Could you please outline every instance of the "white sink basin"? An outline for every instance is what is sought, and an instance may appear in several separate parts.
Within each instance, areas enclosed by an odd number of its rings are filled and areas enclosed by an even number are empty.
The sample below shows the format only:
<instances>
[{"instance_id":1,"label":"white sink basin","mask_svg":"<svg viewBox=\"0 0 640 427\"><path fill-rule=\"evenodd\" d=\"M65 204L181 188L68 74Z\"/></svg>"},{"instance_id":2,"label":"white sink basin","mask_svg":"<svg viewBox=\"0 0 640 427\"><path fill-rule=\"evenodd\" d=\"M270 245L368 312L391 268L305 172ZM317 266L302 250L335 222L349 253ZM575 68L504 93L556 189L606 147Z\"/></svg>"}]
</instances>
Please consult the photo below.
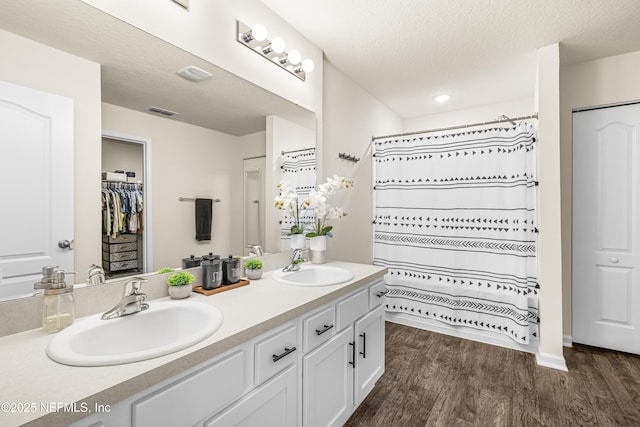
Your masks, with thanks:
<instances>
[{"instance_id":1,"label":"white sink basin","mask_svg":"<svg viewBox=\"0 0 640 427\"><path fill-rule=\"evenodd\" d=\"M223 324L223 315L217 308L200 302L182 301L164 301L156 302L150 301L148 310L109 320L102 320L99 314L79 321L58 333L48 345L47 353L50 358L62 364L77 366L101 366L128 363L144 360L172 353L191 346L212 335Z\"/></svg>"},{"instance_id":2,"label":"white sink basin","mask_svg":"<svg viewBox=\"0 0 640 427\"><path fill-rule=\"evenodd\" d=\"M299 286L327 286L342 283L351 280L354 276L349 270L342 268L333 266L309 264L302 264L299 271L285 272L281 270L277 270L272 273L272 277L279 282L290 285Z\"/></svg>"}]
</instances>

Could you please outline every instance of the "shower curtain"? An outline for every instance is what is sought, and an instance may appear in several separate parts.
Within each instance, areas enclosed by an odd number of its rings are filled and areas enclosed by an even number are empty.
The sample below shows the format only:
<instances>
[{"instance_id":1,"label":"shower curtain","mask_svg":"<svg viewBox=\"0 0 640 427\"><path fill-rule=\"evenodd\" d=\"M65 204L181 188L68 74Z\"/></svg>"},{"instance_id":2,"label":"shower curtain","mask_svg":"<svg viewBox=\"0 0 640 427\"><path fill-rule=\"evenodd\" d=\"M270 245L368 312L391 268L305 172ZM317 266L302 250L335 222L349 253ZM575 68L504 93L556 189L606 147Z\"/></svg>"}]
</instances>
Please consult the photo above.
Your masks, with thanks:
<instances>
[{"instance_id":1,"label":"shower curtain","mask_svg":"<svg viewBox=\"0 0 640 427\"><path fill-rule=\"evenodd\" d=\"M310 191L314 189L316 184L316 157L315 148L309 148L293 152L283 154L281 158L281 180L289 183L298 195L301 202L307 198ZM290 249L289 236L290 229L294 222L293 218L283 209L280 225L281 245L281 250L286 251ZM301 220L306 223L313 220L313 209L301 210Z\"/></svg>"},{"instance_id":2,"label":"shower curtain","mask_svg":"<svg viewBox=\"0 0 640 427\"><path fill-rule=\"evenodd\" d=\"M484 129L439 135L429 134L374 139L374 264L388 267L386 278L387 293L386 310L507 335L517 342L526 344L538 334L538 285L536 276L535 167L535 123L522 123L515 126Z\"/></svg>"}]
</instances>

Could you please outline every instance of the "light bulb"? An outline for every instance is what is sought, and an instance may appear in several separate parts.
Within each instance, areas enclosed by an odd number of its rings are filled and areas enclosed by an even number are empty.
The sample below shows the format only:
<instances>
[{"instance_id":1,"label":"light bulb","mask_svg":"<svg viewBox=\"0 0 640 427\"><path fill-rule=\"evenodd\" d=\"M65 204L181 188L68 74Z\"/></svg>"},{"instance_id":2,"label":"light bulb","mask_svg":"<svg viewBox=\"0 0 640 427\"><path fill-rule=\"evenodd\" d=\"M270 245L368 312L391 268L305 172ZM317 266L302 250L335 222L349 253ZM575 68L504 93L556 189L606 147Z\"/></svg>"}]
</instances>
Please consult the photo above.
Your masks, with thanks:
<instances>
[{"instance_id":1,"label":"light bulb","mask_svg":"<svg viewBox=\"0 0 640 427\"><path fill-rule=\"evenodd\" d=\"M251 32L252 36L255 40L260 42L265 40L267 37L267 31L265 26L261 24L257 24L252 27Z\"/></svg>"},{"instance_id":2,"label":"light bulb","mask_svg":"<svg viewBox=\"0 0 640 427\"><path fill-rule=\"evenodd\" d=\"M308 73L312 72L314 70L315 66L314 62L310 59L305 59L304 61L303 59L301 66L302 70Z\"/></svg>"},{"instance_id":3,"label":"light bulb","mask_svg":"<svg viewBox=\"0 0 640 427\"><path fill-rule=\"evenodd\" d=\"M272 41L270 46L273 51L274 52L279 54L285 51L285 43L283 39L279 37L275 37Z\"/></svg>"},{"instance_id":4,"label":"light bulb","mask_svg":"<svg viewBox=\"0 0 640 427\"><path fill-rule=\"evenodd\" d=\"M450 95L444 94L440 94L442 95L434 96L433 98L436 102L441 103L447 102L451 97Z\"/></svg>"},{"instance_id":5,"label":"light bulb","mask_svg":"<svg viewBox=\"0 0 640 427\"><path fill-rule=\"evenodd\" d=\"M287 58L288 62L291 64L295 65L299 63L301 59L301 55L299 51L294 49L288 53Z\"/></svg>"}]
</instances>

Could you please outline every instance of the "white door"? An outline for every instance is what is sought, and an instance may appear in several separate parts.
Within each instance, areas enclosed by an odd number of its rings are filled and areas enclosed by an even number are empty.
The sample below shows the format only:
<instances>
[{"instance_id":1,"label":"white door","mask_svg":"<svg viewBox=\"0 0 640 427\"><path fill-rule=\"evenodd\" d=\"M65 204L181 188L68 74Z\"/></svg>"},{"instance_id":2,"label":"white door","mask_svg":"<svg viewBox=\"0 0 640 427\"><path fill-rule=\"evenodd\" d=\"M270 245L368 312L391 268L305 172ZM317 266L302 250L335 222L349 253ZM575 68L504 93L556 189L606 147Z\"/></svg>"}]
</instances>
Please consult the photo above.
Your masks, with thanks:
<instances>
[{"instance_id":1,"label":"white door","mask_svg":"<svg viewBox=\"0 0 640 427\"><path fill-rule=\"evenodd\" d=\"M8 83L0 82L0 207L0 298L33 293L33 283L40 280L42 266L57 266L67 271L73 270L73 253L71 249L58 247L59 241L73 241L73 100Z\"/></svg>"},{"instance_id":2,"label":"white door","mask_svg":"<svg viewBox=\"0 0 640 427\"><path fill-rule=\"evenodd\" d=\"M573 113L573 342L640 354L640 181L640 149L638 140L640 129L640 105L629 105Z\"/></svg>"}]
</instances>

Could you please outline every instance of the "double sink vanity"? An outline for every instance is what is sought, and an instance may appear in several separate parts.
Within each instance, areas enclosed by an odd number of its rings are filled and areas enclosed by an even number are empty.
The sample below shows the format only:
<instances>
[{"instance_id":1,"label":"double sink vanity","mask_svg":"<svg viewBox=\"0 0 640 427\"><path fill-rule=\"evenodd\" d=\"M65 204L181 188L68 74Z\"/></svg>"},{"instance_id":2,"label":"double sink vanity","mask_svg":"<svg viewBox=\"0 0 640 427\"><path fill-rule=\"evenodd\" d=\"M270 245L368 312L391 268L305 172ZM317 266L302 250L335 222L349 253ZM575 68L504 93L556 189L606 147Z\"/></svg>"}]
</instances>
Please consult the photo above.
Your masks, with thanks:
<instances>
[{"instance_id":1,"label":"double sink vanity","mask_svg":"<svg viewBox=\"0 0 640 427\"><path fill-rule=\"evenodd\" d=\"M367 395L384 371L384 267L332 261L323 265L303 264L299 271L272 270L247 286L208 296L193 293L187 300L171 300L165 297L148 301L150 308L142 312L103 321L98 313L78 320L70 327L56 334L46 334L39 328L0 338L0 370L5 386L0 389L1 401L9 403L0 413L0 425L144 426L315 425L342 425Z\"/></svg>"}]
</instances>

